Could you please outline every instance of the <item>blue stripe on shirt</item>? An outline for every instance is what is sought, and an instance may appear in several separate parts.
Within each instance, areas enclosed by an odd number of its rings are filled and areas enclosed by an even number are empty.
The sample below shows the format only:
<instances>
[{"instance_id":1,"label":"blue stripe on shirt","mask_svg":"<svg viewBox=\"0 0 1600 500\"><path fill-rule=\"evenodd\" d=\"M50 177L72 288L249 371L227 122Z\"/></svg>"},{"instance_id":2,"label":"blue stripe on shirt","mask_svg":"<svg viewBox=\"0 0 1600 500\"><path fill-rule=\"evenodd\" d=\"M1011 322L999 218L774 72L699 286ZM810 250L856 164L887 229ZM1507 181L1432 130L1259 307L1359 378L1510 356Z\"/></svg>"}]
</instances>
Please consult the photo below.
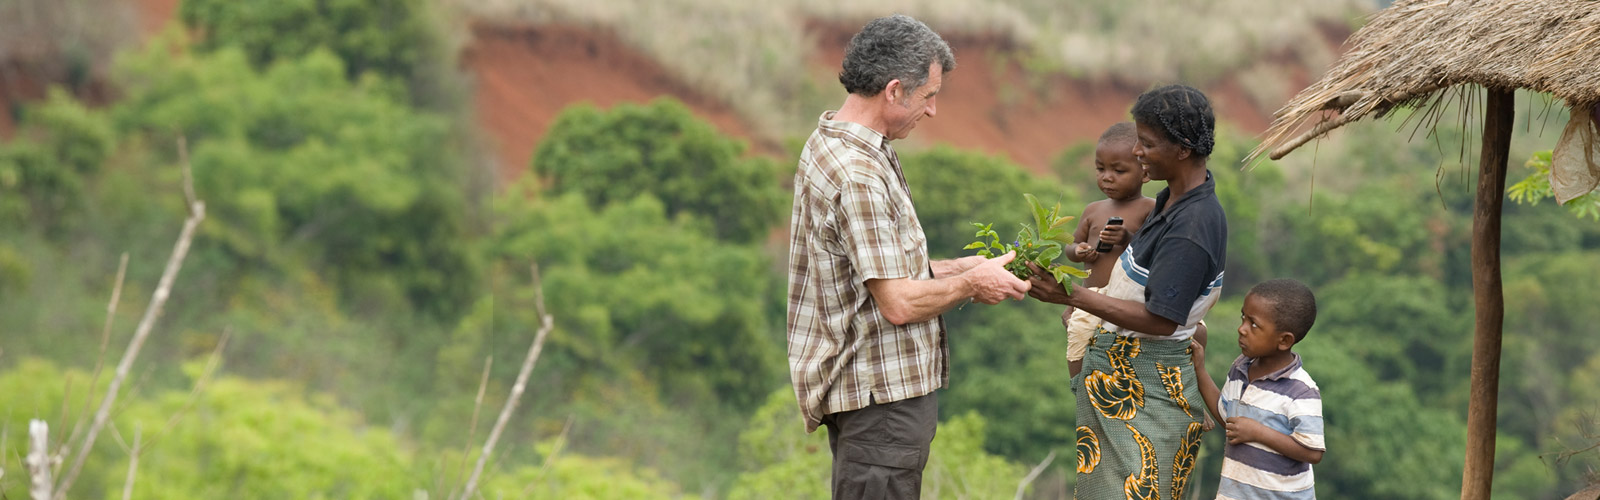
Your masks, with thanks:
<instances>
[{"instance_id":1,"label":"blue stripe on shirt","mask_svg":"<svg viewBox=\"0 0 1600 500\"><path fill-rule=\"evenodd\" d=\"M1224 476L1219 483L1218 494L1218 499L1248 500L1315 500L1315 488L1295 492L1275 491L1258 488L1254 486L1230 479Z\"/></svg>"}]
</instances>

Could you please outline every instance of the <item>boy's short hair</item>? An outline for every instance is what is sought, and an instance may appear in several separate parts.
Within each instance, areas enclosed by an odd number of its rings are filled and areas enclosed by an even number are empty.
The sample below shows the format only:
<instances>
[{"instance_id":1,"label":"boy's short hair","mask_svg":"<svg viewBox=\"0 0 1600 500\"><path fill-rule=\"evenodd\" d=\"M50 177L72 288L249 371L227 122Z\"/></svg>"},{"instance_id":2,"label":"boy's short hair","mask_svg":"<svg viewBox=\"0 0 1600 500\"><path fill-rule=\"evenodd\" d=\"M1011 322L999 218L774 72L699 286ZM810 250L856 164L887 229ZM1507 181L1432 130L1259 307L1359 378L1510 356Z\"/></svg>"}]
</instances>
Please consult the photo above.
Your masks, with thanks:
<instances>
[{"instance_id":1,"label":"boy's short hair","mask_svg":"<svg viewBox=\"0 0 1600 500\"><path fill-rule=\"evenodd\" d=\"M1273 279L1256 285L1248 292L1269 302L1273 322L1280 330L1292 333L1297 343L1302 341L1315 322L1317 311L1313 292L1304 284L1292 279Z\"/></svg>"},{"instance_id":2,"label":"boy's short hair","mask_svg":"<svg viewBox=\"0 0 1600 500\"><path fill-rule=\"evenodd\" d=\"M1125 121L1111 125L1099 138L1097 144L1117 144L1125 142L1131 144L1137 141L1137 133L1134 123Z\"/></svg>"}]
</instances>

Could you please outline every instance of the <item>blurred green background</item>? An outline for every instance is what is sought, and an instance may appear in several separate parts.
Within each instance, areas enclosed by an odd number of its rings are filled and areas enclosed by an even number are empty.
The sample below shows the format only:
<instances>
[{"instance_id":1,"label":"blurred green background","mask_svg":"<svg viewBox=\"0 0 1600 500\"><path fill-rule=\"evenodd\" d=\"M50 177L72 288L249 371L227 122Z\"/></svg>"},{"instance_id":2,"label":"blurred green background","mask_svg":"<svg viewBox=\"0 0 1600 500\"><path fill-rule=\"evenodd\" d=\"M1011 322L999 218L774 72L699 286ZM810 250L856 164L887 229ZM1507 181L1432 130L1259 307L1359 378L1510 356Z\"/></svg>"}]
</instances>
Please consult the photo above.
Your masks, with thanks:
<instances>
[{"instance_id":1,"label":"blurred green background","mask_svg":"<svg viewBox=\"0 0 1600 500\"><path fill-rule=\"evenodd\" d=\"M900 11L921 17L953 43L959 60L936 117L898 146L935 257L960 257L976 220L1010 232L1028 216L1022 192L1060 202L1070 214L1101 196L1092 183L1092 140L1152 84L1187 81L1215 96L1222 124L1211 165L1230 224L1227 288L1210 316L1213 374L1230 364L1242 295L1254 283L1279 276L1304 280L1317 292L1322 316L1299 351L1322 388L1330 451L1316 472L1325 498L1456 498L1461 484L1472 321L1468 254L1479 110L1448 108L1432 119L1404 110L1347 128L1281 162L1240 165L1275 108L1337 59L1341 42L1381 5L1369 2L939 0L870 6L847 1L577 0L0 0L0 477L0 497L28 498L26 423L43 418L57 444L83 432L146 305L185 217L177 139L186 139L197 193L209 210L164 310L69 498L122 498L135 428L143 435L133 498L446 498L461 490L539 326L530 266L536 263L554 329L480 485L482 498L825 498L829 471L825 433L805 435L788 381L784 340L787 218L796 152L818 115L844 99L834 79L843 41L869 18ZM1600 316L1600 223L1549 201L1506 205L1504 232L1506 308L1494 498L1560 499L1592 482L1600 392L1600 345L1590 339ZM1071 498L1075 427L1058 308L1030 301L948 313L953 373L923 490L931 498L1012 498L1027 472L1054 450L1057 458L1023 492L1025 499ZM1539 171L1520 164L1554 145L1566 108L1542 95L1519 93L1512 181ZM1221 435L1209 434L1192 484L1207 499L1219 478ZM121 256L128 254L127 278L107 337L101 338Z\"/></svg>"}]
</instances>

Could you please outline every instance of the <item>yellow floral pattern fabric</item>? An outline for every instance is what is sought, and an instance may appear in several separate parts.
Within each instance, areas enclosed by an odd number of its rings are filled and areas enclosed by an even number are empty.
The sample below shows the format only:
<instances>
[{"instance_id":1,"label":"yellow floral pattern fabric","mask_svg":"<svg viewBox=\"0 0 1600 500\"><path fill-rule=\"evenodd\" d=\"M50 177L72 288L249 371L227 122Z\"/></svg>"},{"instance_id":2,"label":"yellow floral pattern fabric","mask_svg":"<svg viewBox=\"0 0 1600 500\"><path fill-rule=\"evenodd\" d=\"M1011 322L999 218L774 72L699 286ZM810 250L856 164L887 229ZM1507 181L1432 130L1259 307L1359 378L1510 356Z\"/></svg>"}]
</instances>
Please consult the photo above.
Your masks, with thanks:
<instances>
[{"instance_id":1,"label":"yellow floral pattern fabric","mask_svg":"<svg viewBox=\"0 0 1600 500\"><path fill-rule=\"evenodd\" d=\"M1100 449L1097 437L1091 429L1080 425L1077 429L1077 436L1076 445L1078 456L1077 472L1084 473L1092 473L1100 460Z\"/></svg>"},{"instance_id":2,"label":"yellow floral pattern fabric","mask_svg":"<svg viewBox=\"0 0 1600 500\"><path fill-rule=\"evenodd\" d=\"M1076 498L1153 500L1162 498L1181 499L1195 466L1203 426L1197 417L1204 416L1189 403L1200 399L1186 342L1125 337L1100 329L1086 354L1082 371L1072 386L1079 392L1077 417L1078 479L1075 494ZM1162 388L1146 392L1145 385L1158 384Z\"/></svg>"},{"instance_id":3,"label":"yellow floral pattern fabric","mask_svg":"<svg viewBox=\"0 0 1600 500\"><path fill-rule=\"evenodd\" d=\"M1173 466L1172 499L1181 499L1186 488L1189 478L1197 463L1197 456L1204 430L1201 423L1195 422L1189 424L1181 446L1174 459Z\"/></svg>"},{"instance_id":4,"label":"yellow floral pattern fabric","mask_svg":"<svg viewBox=\"0 0 1600 500\"><path fill-rule=\"evenodd\" d=\"M1159 363L1156 366L1164 387L1168 394L1184 411L1188 415L1192 417L1195 416L1187 399L1183 394L1182 369L1176 366L1166 366Z\"/></svg>"},{"instance_id":5,"label":"yellow floral pattern fabric","mask_svg":"<svg viewBox=\"0 0 1600 500\"><path fill-rule=\"evenodd\" d=\"M1139 455L1141 464L1138 472L1128 475L1124 483L1124 490L1126 497L1130 500L1160 500L1159 491L1157 487L1159 479L1159 468L1153 444L1145 436L1129 424L1127 427L1139 449Z\"/></svg>"}]
</instances>

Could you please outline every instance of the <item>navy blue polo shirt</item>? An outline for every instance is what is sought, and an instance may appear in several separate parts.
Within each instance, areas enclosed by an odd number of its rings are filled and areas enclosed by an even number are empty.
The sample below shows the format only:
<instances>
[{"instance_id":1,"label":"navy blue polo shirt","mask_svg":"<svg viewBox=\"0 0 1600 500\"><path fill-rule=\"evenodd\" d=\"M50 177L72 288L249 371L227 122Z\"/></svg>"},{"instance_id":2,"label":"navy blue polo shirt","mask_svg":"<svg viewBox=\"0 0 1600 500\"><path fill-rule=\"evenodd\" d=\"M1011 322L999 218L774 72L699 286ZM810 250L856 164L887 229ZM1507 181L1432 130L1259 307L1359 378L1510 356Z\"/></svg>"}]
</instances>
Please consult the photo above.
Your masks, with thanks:
<instances>
[{"instance_id":1,"label":"navy blue polo shirt","mask_svg":"<svg viewBox=\"0 0 1600 500\"><path fill-rule=\"evenodd\" d=\"M1123 335L1181 340L1192 335L1196 326L1218 299L1222 286L1226 253L1227 224L1224 211L1216 195L1214 178L1208 170L1206 180L1166 207L1171 195L1170 188L1163 189L1156 198L1156 205L1120 258L1113 279L1120 294L1108 290L1108 294L1138 301L1138 289L1142 288L1142 298L1148 312L1177 323L1180 327L1170 336L1155 336L1118 328L1110 328ZM1119 280L1124 273L1131 282Z\"/></svg>"}]
</instances>

